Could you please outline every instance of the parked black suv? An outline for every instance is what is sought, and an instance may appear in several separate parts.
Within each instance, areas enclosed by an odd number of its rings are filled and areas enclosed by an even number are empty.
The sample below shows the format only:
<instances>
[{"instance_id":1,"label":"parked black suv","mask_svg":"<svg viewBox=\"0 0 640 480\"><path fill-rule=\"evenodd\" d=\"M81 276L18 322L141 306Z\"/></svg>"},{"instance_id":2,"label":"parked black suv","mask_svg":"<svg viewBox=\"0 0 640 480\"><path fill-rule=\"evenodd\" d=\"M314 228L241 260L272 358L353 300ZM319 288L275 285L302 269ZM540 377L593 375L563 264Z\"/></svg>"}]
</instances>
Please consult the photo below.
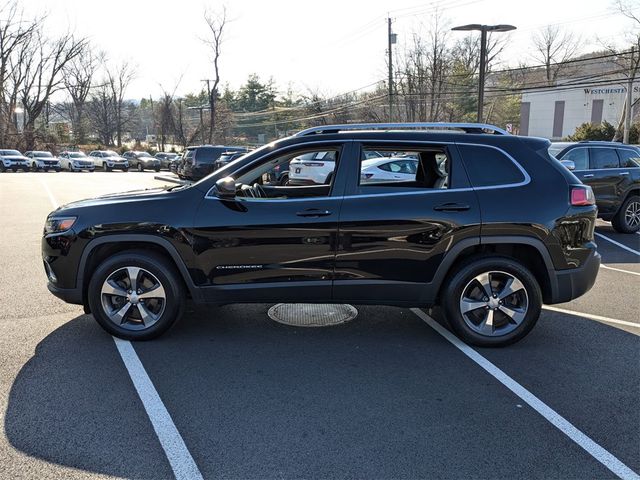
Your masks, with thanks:
<instances>
[{"instance_id":1,"label":"parked black suv","mask_svg":"<svg viewBox=\"0 0 640 480\"><path fill-rule=\"evenodd\" d=\"M633 233L640 230L640 148L634 146L611 142L595 141L585 141L583 142L558 142L551 144L549 151L577 176L583 183L591 186L595 195L599 216L603 219L611 222L614 229L621 233Z\"/></svg>"},{"instance_id":2,"label":"parked black suv","mask_svg":"<svg viewBox=\"0 0 640 480\"><path fill-rule=\"evenodd\" d=\"M536 323L543 303L567 302L592 288L601 261L593 240L596 212L592 191L547 152L547 140L512 136L492 126L473 124L365 124L313 128L262 147L192 185L105 196L62 206L48 216L42 242L43 258L50 292L68 302L82 304L110 334L129 339L150 339L166 331L182 314L187 297L198 303L220 304L262 302L342 302L426 307L441 304L453 331L469 343L490 346L505 345L523 338ZM335 152L337 160L330 184L297 186L269 184L268 171L308 152ZM362 182L361 166L371 151L418 157L415 178L378 183Z\"/></svg>"},{"instance_id":3,"label":"parked black suv","mask_svg":"<svg viewBox=\"0 0 640 480\"><path fill-rule=\"evenodd\" d=\"M224 152L247 152L247 149L242 147L233 147L204 145L200 146L187 147L182 158L181 164L178 168L178 175L182 178L196 181L201 179L213 172L216 168L216 162Z\"/></svg>"}]
</instances>

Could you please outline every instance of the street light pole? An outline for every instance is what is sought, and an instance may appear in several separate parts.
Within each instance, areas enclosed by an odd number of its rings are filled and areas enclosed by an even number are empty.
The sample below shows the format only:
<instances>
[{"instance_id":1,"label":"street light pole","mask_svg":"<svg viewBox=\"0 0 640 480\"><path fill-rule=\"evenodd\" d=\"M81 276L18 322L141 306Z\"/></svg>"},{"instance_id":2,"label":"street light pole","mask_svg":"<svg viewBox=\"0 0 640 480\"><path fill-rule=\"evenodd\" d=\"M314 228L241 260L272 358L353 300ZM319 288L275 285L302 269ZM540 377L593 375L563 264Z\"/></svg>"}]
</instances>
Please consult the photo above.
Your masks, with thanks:
<instances>
[{"instance_id":1,"label":"street light pole","mask_svg":"<svg viewBox=\"0 0 640 480\"><path fill-rule=\"evenodd\" d=\"M515 30L516 26L503 24L493 25L470 24L452 28L452 31L471 31L473 30L481 32L480 47L479 77L478 94L477 123L483 123L483 118L484 94L486 71L487 55L487 32L505 32Z\"/></svg>"}]
</instances>

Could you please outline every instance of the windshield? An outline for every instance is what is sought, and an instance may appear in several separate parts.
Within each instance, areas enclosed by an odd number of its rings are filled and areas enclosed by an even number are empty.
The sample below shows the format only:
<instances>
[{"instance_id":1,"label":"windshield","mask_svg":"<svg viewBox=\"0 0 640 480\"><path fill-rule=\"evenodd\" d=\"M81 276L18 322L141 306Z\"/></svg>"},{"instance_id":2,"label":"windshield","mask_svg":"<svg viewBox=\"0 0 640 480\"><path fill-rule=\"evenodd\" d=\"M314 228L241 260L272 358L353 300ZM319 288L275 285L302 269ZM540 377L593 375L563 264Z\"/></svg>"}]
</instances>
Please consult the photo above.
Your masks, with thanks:
<instances>
[{"instance_id":1,"label":"windshield","mask_svg":"<svg viewBox=\"0 0 640 480\"><path fill-rule=\"evenodd\" d=\"M19 151L15 150L0 150L0 155L12 156L13 155L17 156L21 156L21 154Z\"/></svg>"},{"instance_id":2,"label":"windshield","mask_svg":"<svg viewBox=\"0 0 640 480\"><path fill-rule=\"evenodd\" d=\"M548 151L550 155L555 156L569 145L565 143L561 144L557 143L553 143L549 146Z\"/></svg>"},{"instance_id":3,"label":"windshield","mask_svg":"<svg viewBox=\"0 0 640 480\"><path fill-rule=\"evenodd\" d=\"M119 156L119 154L118 154L114 151L105 151L105 153L109 156Z\"/></svg>"},{"instance_id":4,"label":"windshield","mask_svg":"<svg viewBox=\"0 0 640 480\"><path fill-rule=\"evenodd\" d=\"M33 154L34 157L39 158L53 158L53 156L50 152L42 151L34 151Z\"/></svg>"},{"instance_id":5,"label":"windshield","mask_svg":"<svg viewBox=\"0 0 640 480\"><path fill-rule=\"evenodd\" d=\"M69 158L83 158L87 156L84 153L80 152L71 152L68 154Z\"/></svg>"},{"instance_id":6,"label":"windshield","mask_svg":"<svg viewBox=\"0 0 640 480\"><path fill-rule=\"evenodd\" d=\"M149 153L145 152L141 152L136 154L139 157L149 157L153 158L152 157Z\"/></svg>"}]
</instances>

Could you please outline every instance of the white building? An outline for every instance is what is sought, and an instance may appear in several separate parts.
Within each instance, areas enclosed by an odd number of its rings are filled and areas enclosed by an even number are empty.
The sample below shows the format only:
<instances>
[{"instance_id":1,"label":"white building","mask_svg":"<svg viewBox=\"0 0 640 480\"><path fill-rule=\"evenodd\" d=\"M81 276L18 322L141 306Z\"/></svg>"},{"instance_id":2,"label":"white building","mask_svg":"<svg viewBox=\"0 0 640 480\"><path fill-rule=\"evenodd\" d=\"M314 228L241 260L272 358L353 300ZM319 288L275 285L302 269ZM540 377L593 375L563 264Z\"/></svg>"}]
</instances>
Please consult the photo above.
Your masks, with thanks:
<instances>
[{"instance_id":1,"label":"white building","mask_svg":"<svg viewBox=\"0 0 640 480\"><path fill-rule=\"evenodd\" d=\"M522 95L521 112L520 134L547 138L557 140L573 134L579 125L589 122L596 124L606 121L617 127L624 108L627 87L619 83L604 84L596 84L592 86L584 85L573 87L561 84L551 90L527 92ZM640 83L634 83L632 90L633 101L637 99L640 94ZM632 113L634 117L638 114L639 105L635 105Z\"/></svg>"}]
</instances>

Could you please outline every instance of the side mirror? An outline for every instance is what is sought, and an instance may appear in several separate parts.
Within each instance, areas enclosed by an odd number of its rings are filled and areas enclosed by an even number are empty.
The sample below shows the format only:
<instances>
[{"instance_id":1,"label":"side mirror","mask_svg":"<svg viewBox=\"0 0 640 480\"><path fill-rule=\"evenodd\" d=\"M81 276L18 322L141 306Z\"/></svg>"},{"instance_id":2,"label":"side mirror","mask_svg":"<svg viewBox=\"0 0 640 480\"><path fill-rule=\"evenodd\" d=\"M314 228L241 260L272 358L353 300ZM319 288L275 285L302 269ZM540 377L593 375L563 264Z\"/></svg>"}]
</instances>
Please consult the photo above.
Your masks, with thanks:
<instances>
[{"instance_id":1,"label":"side mirror","mask_svg":"<svg viewBox=\"0 0 640 480\"><path fill-rule=\"evenodd\" d=\"M216 190L216 196L221 199L234 199L236 196L236 187L235 180L230 176L219 179L215 184Z\"/></svg>"},{"instance_id":2,"label":"side mirror","mask_svg":"<svg viewBox=\"0 0 640 480\"><path fill-rule=\"evenodd\" d=\"M571 171L575 170L576 167L574 162L570 160L561 160L561 162L567 169Z\"/></svg>"}]
</instances>

